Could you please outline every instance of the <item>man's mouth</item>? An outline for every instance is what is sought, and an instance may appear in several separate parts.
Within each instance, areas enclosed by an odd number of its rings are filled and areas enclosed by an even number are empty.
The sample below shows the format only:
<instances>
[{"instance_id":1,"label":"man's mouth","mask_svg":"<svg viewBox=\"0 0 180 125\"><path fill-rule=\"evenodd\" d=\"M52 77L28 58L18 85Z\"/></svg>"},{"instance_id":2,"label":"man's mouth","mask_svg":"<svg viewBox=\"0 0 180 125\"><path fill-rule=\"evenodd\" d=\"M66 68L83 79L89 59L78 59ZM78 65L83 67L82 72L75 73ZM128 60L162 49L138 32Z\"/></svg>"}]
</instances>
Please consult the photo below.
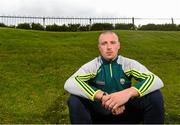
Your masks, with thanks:
<instances>
[{"instance_id":1,"label":"man's mouth","mask_svg":"<svg viewBox=\"0 0 180 125\"><path fill-rule=\"evenodd\" d=\"M107 55L110 55L114 52L106 52Z\"/></svg>"}]
</instances>

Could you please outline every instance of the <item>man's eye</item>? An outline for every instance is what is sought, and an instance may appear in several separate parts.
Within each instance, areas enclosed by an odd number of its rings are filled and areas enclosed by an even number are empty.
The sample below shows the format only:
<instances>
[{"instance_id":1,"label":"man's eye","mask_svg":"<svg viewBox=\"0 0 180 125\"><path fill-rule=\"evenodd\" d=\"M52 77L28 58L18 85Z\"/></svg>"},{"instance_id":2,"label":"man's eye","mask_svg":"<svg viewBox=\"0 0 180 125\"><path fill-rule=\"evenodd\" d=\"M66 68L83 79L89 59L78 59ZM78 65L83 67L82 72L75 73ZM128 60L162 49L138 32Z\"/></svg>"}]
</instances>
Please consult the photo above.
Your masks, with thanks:
<instances>
[{"instance_id":1,"label":"man's eye","mask_svg":"<svg viewBox=\"0 0 180 125\"><path fill-rule=\"evenodd\" d=\"M111 41L111 44L116 44L116 41Z\"/></svg>"},{"instance_id":2,"label":"man's eye","mask_svg":"<svg viewBox=\"0 0 180 125\"><path fill-rule=\"evenodd\" d=\"M101 45L105 45L107 43L103 42L105 43L101 43Z\"/></svg>"}]
</instances>

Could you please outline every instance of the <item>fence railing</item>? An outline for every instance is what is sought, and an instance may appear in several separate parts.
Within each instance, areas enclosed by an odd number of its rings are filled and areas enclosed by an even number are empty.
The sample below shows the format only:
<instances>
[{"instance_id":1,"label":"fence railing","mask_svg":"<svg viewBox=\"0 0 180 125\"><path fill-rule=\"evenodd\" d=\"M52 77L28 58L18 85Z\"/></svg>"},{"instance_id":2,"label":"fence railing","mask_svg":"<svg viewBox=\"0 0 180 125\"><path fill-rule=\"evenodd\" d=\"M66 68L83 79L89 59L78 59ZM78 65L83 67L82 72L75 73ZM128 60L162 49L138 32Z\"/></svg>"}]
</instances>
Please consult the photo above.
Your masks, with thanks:
<instances>
[{"instance_id":1,"label":"fence railing","mask_svg":"<svg viewBox=\"0 0 180 125\"><path fill-rule=\"evenodd\" d=\"M64 25L71 24L79 24L83 26L84 25L90 25L90 26L95 23L109 23L114 25L119 23L128 24L130 23L136 25L136 26L140 25L149 24L180 24L180 18L133 18L135 17L129 18L90 18L92 17L86 18L66 17L39 17L21 16L0 16L0 23L3 23L8 26L12 26L10 25L16 26L21 23L39 23L45 27L46 25L50 25L54 24L61 25L66 24Z\"/></svg>"}]
</instances>

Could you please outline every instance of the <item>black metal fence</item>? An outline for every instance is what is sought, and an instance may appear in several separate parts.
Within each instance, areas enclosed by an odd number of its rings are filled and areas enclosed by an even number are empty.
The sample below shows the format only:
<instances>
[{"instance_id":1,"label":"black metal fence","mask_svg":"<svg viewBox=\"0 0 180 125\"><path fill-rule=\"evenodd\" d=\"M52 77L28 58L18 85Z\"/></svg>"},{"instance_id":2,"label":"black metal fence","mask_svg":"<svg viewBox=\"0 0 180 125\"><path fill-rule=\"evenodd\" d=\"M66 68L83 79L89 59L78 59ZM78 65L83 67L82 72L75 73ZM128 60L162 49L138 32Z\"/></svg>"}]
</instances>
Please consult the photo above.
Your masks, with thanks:
<instances>
[{"instance_id":1,"label":"black metal fence","mask_svg":"<svg viewBox=\"0 0 180 125\"><path fill-rule=\"evenodd\" d=\"M66 17L38 17L20 16L0 16L0 23L2 23L8 26L16 26L21 23L39 23L45 27L46 25L50 25L54 24L61 25L66 24L64 25L71 24L79 24L83 26L84 25L90 25L90 26L95 23L109 23L114 25L120 23L127 24L131 24L129 23L136 25L136 26L140 25L151 24L180 24L180 18L133 18L135 17L129 18L90 18L92 17L86 18Z\"/></svg>"}]
</instances>

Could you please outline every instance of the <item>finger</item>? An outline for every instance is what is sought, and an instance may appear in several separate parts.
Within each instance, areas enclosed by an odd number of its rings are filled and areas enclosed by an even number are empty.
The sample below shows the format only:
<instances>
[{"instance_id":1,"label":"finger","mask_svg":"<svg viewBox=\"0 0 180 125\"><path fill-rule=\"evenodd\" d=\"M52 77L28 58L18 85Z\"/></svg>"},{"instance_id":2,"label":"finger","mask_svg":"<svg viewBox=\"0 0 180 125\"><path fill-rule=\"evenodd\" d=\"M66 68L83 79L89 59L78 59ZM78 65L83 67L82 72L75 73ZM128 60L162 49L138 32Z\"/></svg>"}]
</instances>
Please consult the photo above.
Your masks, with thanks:
<instances>
[{"instance_id":1,"label":"finger","mask_svg":"<svg viewBox=\"0 0 180 125\"><path fill-rule=\"evenodd\" d=\"M115 110L113 110L112 113L113 115L117 115Z\"/></svg>"},{"instance_id":2,"label":"finger","mask_svg":"<svg viewBox=\"0 0 180 125\"><path fill-rule=\"evenodd\" d=\"M118 109L112 110L113 115L119 115L120 113L120 109L116 108Z\"/></svg>"},{"instance_id":3,"label":"finger","mask_svg":"<svg viewBox=\"0 0 180 125\"><path fill-rule=\"evenodd\" d=\"M105 95L104 97L103 95L102 101L104 102L108 101L111 97L109 95Z\"/></svg>"},{"instance_id":4,"label":"finger","mask_svg":"<svg viewBox=\"0 0 180 125\"><path fill-rule=\"evenodd\" d=\"M122 114L124 112L125 108L125 106L121 106L120 109L119 114Z\"/></svg>"},{"instance_id":5,"label":"finger","mask_svg":"<svg viewBox=\"0 0 180 125\"><path fill-rule=\"evenodd\" d=\"M113 109L117 109L117 107L119 107L118 103L117 105L116 103L113 107Z\"/></svg>"},{"instance_id":6,"label":"finger","mask_svg":"<svg viewBox=\"0 0 180 125\"><path fill-rule=\"evenodd\" d=\"M111 110L115 115L118 114L118 113L120 109L119 107L115 108L113 106L113 109Z\"/></svg>"},{"instance_id":7,"label":"finger","mask_svg":"<svg viewBox=\"0 0 180 125\"><path fill-rule=\"evenodd\" d=\"M115 104L114 102L111 102L108 107L109 110L112 110Z\"/></svg>"},{"instance_id":8,"label":"finger","mask_svg":"<svg viewBox=\"0 0 180 125\"><path fill-rule=\"evenodd\" d=\"M124 112L125 109L125 106L123 104L122 108Z\"/></svg>"},{"instance_id":9,"label":"finger","mask_svg":"<svg viewBox=\"0 0 180 125\"><path fill-rule=\"evenodd\" d=\"M118 111L115 110L111 110L112 114L114 115L118 114L116 112Z\"/></svg>"},{"instance_id":10,"label":"finger","mask_svg":"<svg viewBox=\"0 0 180 125\"><path fill-rule=\"evenodd\" d=\"M104 107L105 105L105 109L108 109L109 105L113 102L112 101L110 98L107 102L106 100Z\"/></svg>"},{"instance_id":11,"label":"finger","mask_svg":"<svg viewBox=\"0 0 180 125\"><path fill-rule=\"evenodd\" d=\"M104 107L106 102L110 99L110 96L107 95L103 97L102 100L102 106Z\"/></svg>"},{"instance_id":12,"label":"finger","mask_svg":"<svg viewBox=\"0 0 180 125\"><path fill-rule=\"evenodd\" d=\"M125 109L125 106L120 106L115 109L113 109L114 114L118 115L123 113Z\"/></svg>"}]
</instances>

